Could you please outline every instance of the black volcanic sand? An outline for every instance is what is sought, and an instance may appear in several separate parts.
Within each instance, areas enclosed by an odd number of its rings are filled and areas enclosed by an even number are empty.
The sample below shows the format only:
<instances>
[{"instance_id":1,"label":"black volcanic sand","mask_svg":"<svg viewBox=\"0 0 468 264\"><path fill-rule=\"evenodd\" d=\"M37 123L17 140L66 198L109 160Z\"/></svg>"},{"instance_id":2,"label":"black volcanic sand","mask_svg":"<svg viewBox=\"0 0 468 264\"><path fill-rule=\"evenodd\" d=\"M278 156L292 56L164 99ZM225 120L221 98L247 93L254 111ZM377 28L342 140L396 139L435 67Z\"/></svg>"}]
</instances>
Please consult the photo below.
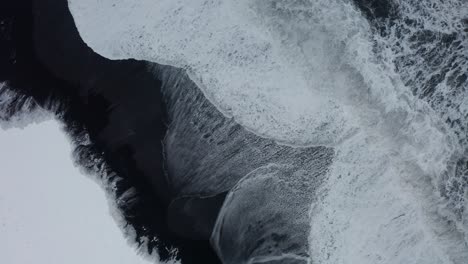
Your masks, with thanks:
<instances>
[{"instance_id":1,"label":"black volcanic sand","mask_svg":"<svg viewBox=\"0 0 468 264\"><path fill-rule=\"evenodd\" d=\"M0 82L6 81L11 90L16 92L17 96L10 106L11 115L18 111L25 111L40 107L53 111L64 124L75 145L75 155L80 165L93 172L100 171L119 179L117 186L117 197L125 200L118 205L126 220L136 231L136 243L142 244L145 237L149 238L148 247L149 253L156 247L163 260L171 257L171 248L177 248L183 263L221 263L209 245L208 238L220 207L225 198L225 192L208 199L200 199L185 197L175 199L164 170L164 161L162 143L168 129L166 108L161 93L161 82L149 68L149 62L132 60L111 61L96 54L83 42L79 35L65 0L16 0L11 3L0 3ZM356 5L368 19L385 19L394 16L392 3L388 1L354 0ZM194 218L199 229L195 231L185 218ZM133 187L138 195L128 197L125 192ZM31 97L36 104L25 109L26 104ZM200 240L186 239L185 237L199 238ZM91 144L85 139L89 136Z\"/></svg>"},{"instance_id":2,"label":"black volcanic sand","mask_svg":"<svg viewBox=\"0 0 468 264\"><path fill-rule=\"evenodd\" d=\"M171 256L171 248L176 248L183 263L219 263L219 260L211 248L207 240L198 241L183 239L171 232L166 221L167 207L171 199L171 194L167 184L163 168L162 140L166 132L165 109L160 92L160 82L148 69L147 62L131 60L111 61L96 54L81 40L65 0L17 0L0 2L0 82L6 81L9 88L18 94L10 108L12 115L21 110L26 100L33 98L39 107L51 110L64 122L67 131L75 142L75 153L80 164L90 170L100 169L115 177L122 178L117 185L117 193L118 197L131 188L135 188L138 197L125 197L127 203L119 204L127 221L136 231L136 243L142 243L142 237L149 237L148 247L149 253L156 247L162 259L166 259ZM84 140L88 135L92 144Z\"/></svg>"}]
</instances>

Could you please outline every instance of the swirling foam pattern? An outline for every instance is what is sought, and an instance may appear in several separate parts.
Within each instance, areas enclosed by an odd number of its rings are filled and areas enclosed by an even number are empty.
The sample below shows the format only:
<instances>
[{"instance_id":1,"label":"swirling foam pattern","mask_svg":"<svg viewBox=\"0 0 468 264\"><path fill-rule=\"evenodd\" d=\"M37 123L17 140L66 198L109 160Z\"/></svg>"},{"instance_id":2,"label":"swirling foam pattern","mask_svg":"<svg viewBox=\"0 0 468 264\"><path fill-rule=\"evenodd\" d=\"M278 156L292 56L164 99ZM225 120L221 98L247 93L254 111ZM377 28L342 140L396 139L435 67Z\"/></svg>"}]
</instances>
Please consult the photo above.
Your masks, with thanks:
<instances>
[{"instance_id":1,"label":"swirling foam pattern","mask_svg":"<svg viewBox=\"0 0 468 264\"><path fill-rule=\"evenodd\" d=\"M116 59L136 58L184 68L210 101L227 117L233 117L238 123L259 136L297 147L312 146L333 147L336 153L328 170L326 178L309 202L310 215L309 256L313 263L468 263L468 234L466 161L462 159L465 153L466 93L466 25L467 5L460 1L395 1L397 20L367 21L351 2L344 0L268 0L262 1L246 0L232 1L210 0L119 0L69 0L69 5L82 38L94 50L107 58ZM236 211L240 204L233 204L235 192L223 209L223 216L229 215L229 205ZM384 28L383 33L376 30L373 22ZM240 184L252 180L247 176Z\"/></svg>"}]
</instances>

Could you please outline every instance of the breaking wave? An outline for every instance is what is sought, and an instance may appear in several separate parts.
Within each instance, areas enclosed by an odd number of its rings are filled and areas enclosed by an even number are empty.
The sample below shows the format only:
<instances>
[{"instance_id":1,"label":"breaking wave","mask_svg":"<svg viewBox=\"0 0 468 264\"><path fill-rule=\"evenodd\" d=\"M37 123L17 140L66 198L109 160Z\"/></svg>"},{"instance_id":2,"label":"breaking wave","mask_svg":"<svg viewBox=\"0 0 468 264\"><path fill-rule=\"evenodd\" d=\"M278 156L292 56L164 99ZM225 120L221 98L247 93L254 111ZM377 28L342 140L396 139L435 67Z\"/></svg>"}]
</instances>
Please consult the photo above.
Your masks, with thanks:
<instances>
[{"instance_id":1,"label":"breaking wave","mask_svg":"<svg viewBox=\"0 0 468 264\"><path fill-rule=\"evenodd\" d=\"M211 102L227 117L232 117L249 131L282 144L300 148L313 146L334 148L335 154L324 181L316 191L310 209L309 255L314 263L464 263L468 258L468 182L466 153L468 101L467 96L467 7L465 1L391 1L392 15L385 17L366 16L353 2L342 0L276 0L260 1L144 0L137 4L129 0L116 1L69 0L69 5L82 38L96 52L110 59L136 58L183 68ZM224 203L235 208L235 204Z\"/></svg>"}]
</instances>

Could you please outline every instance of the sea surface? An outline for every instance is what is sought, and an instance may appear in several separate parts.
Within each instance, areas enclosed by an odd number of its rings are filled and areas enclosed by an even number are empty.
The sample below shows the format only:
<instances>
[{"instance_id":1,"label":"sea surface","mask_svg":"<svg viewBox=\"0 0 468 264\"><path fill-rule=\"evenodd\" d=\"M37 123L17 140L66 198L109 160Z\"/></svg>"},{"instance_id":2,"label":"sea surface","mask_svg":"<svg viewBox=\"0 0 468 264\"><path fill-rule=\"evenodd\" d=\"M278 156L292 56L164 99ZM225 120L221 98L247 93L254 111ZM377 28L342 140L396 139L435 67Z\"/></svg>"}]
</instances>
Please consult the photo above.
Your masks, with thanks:
<instances>
[{"instance_id":1,"label":"sea surface","mask_svg":"<svg viewBox=\"0 0 468 264\"><path fill-rule=\"evenodd\" d=\"M1 17L2 59L0 98L0 118L35 120L32 109L40 108L53 113L64 123L75 144L75 156L79 163L111 186L127 224L123 226L145 253L158 255L164 260L179 258L185 263L427 263L466 263L468 259L468 176L467 140L468 97L468 3L464 0L397 0L381 1L359 0L267 0L263 1L147 0L138 1L44 0L15 4Z\"/></svg>"}]
</instances>

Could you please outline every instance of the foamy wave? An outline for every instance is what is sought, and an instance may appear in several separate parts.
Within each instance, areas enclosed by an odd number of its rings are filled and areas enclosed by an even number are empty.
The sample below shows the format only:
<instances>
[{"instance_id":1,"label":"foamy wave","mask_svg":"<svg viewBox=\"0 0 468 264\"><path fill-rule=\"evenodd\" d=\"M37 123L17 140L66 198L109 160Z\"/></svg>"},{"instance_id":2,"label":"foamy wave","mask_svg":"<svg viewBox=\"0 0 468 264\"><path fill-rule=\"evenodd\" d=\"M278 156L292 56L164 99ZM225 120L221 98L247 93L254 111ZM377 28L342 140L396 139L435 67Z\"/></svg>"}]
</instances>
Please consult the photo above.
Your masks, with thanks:
<instances>
[{"instance_id":1,"label":"foamy wave","mask_svg":"<svg viewBox=\"0 0 468 264\"><path fill-rule=\"evenodd\" d=\"M443 118L457 111L441 110L436 101L425 100L408 84L408 78L417 74L411 65L398 64L398 58L414 50L403 48L407 43L391 34L385 37L377 36L371 26L349 1L298 1L274 0L264 1L164 1L118 1L77 0L68 2L81 35L96 52L113 59L136 58L185 68L210 100L227 116L233 116L235 120L258 135L296 146L314 145L335 147L337 154L328 174L328 180L317 195L320 201L311 205L310 255L316 263L465 263L468 257L466 216L454 217L453 208L466 206L466 190L457 201L448 199L440 191L441 180L447 180L454 158L465 152L459 134ZM459 6L453 1L431 5L409 1L401 4L401 10L415 17L422 28L446 31L458 30L462 13L449 14ZM453 98L464 122L466 95L462 93L459 98Z\"/></svg>"},{"instance_id":2,"label":"foamy wave","mask_svg":"<svg viewBox=\"0 0 468 264\"><path fill-rule=\"evenodd\" d=\"M53 118L52 114L37 105L35 101L30 97L18 94L10 89L6 83L0 81L0 128L4 129L15 128L24 128L32 123L39 123Z\"/></svg>"}]
</instances>

